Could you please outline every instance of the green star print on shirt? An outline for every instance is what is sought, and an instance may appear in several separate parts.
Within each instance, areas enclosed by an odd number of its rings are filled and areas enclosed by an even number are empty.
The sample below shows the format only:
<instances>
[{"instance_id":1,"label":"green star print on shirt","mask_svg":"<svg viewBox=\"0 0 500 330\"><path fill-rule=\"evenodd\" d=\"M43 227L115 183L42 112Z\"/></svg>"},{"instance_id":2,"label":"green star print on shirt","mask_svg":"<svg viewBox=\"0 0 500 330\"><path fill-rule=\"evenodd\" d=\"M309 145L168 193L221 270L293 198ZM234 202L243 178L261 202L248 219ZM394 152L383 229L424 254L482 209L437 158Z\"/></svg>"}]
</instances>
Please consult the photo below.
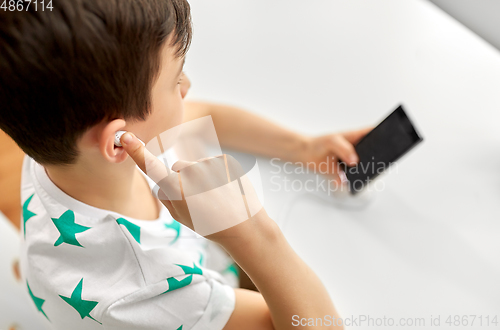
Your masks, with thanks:
<instances>
[{"instance_id":1,"label":"green star print on shirt","mask_svg":"<svg viewBox=\"0 0 500 330\"><path fill-rule=\"evenodd\" d=\"M41 312L50 322L50 320L43 310L42 307L43 303L44 305L45 300L35 296L32 292L28 282L26 282L29 294L39 312Z\"/></svg>"},{"instance_id":2,"label":"green star print on shirt","mask_svg":"<svg viewBox=\"0 0 500 330\"><path fill-rule=\"evenodd\" d=\"M91 312L99 302L83 300L82 297L83 282L83 278L82 278L72 293L70 298L60 295L59 296L76 310L80 315L82 319L88 317L97 322L103 324L96 320L90 315L90 311Z\"/></svg>"},{"instance_id":3,"label":"green star print on shirt","mask_svg":"<svg viewBox=\"0 0 500 330\"><path fill-rule=\"evenodd\" d=\"M235 263L231 263L223 272L228 272L233 273L239 280L239 273Z\"/></svg>"},{"instance_id":4,"label":"green star print on shirt","mask_svg":"<svg viewBox=\"0 0 500 330\"><path fill-rule=\"evenodd\" d=\"M117 223L125 226L130 233L136 241L140 244L140 227L134 224L123 218L120 218L116 219Z\"/></svg>"},{"instance_id":5,"label":"green star print on shirt","mask_svg":"<svg viewBox=\"0 0 500 330\"><path fill-rule=\"evenodd\" d=\"M58 218L51 218L58 231L60 232L60 236L55 243L54 246L58 246L63 243L83 247L76 238L76 234L83 232L91 228L89 227L83 226L75 223L75 218L73 210L67 210Z\"/></svg>"},{"instance_id":6,"label":"green star print on shirt","mask_svg":"<svg viewBox=\"0 0 500 330\"><path fill-rule=\"evenodd\" d=\"M36 215L35 213L28 210L28 206L32 199L34 195L33 193L24 203L22 207L22 213L23 219L24 225L23 223L24 234L24 238L26 238L26 222L32 217Z\"/></svg>"},{"instance_id":7,"label":"green star print on shirt","mask_svg":"<svg viewBox=\"0 0 500 330\"><path fill-rule=\"evenodd\" d=\"M181 228L180 223L173 219L172 218L172 222L169 224L166 223L164 224L166 228L168 228L172 229L176 231L176 235L174 239L170 242L170 244L174 244L180 236L180 232Z\"/></svg>"},{"instance_id":8,"label":"green star print on shirt","mask_svg":"<svg viewBox=\"0 0 500 330\"><path fill-rule=\"evenodd\" d=\"M114 211L96 208L75 199L57 187L48 175L46 169L29 156L25 156L23 162L22 198L17 202L22 211L19 217L21 228L18 247L19 263L23 280L20 287L26 296L26 308L41 324L33 330L42 330L44 321L49 329L71 330L96 329L136 330L153 329L171 330L204 329L222 329L231 317L235 306L235 282L232 274L222 273L231 260L217 244L207 240L173 219L167 209L163 208L156 219L149 221L135 219ZM139 172L153 189L156 184L143 173ZM0 284L0 301L4 293ZM0 307L0 320L3 315L4 308ZM0 330L6 329L0 321Z\"/></svg>"},{"instance_id":9,"label":"green star print on shirt","mask_svg":"<svg viewBox=\"0 0 500 330\"><path fill-rule=\"evenodd\" d=\"M193 274L197 274L201 275L203 274L202 269L198 267L193 263L193 267L177 264L176 265L182 268L185 274L190 274L190 275L181 280L178 280L174 277L167 278L167 282L169 286L168 290L163 293L166 293L184 287L190 284L192 280Z\"/></svg>"}]
</instances>

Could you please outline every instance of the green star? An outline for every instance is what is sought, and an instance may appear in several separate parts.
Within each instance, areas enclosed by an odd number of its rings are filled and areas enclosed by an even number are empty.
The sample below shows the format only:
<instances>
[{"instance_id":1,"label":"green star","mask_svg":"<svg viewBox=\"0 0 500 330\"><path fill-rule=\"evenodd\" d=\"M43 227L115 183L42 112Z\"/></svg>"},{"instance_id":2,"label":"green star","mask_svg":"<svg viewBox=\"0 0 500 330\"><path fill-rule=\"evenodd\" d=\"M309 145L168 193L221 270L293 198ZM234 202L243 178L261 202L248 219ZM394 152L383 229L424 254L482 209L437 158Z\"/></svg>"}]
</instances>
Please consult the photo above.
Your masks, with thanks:
<instances>
[{"instance_id":1,"label":"green star","mask_svg":"<svg viewBox=\"0 0 500 330\"><path fill-rule=\"evenodd\" d=\"M90 315L90 311L91 312L99 302L83 300L82 297L83 278L82 278L72 293L71 298L60 295L59 296L79 313L82 319L88 317L93 320L101 324L103 324L96 320Z\"/></svg>"},{"instance_id":2,"label":"green star","mask_svg":"<svg viewBox=\"0 0 500 330\"><path fill-rule=\"evenodd\" d=\"M176 265L182 268L185 274L190 274L190 275L181 280L178 280L173 277L167 278L167 282L169 285L169 289L163 293L172 291L186 286L190 284L192 281L193 274L198 274L202 275L202 269L198 267L193 263L193 267L177 264Z\"/></svg>"},{"instance_id":3,"label":"green star","mask_svg":"<svg viewBox=\"0 0 500 330\"><path fill-rule=\"evenodd\" d=\"M166 228L168 228L172 229L176 231L176 235L174 239L170 242L170 244L174 244L177 240L179 238L180 234L181 227L179 222L173 219L172 218L172 223L168 224L166 223L164 224Z\"/></svg>"},{"instance_id":4,"label":"green star","mask_svg":"<svg viewBox=\"0 0 500 330\"><path fill-rule=\"evenodd\" d=\"M24 238L26 238L26 222L32 217L37 215L29 210L28 211L28 206L32 199L34 195L33 193L24 203L22 207L22 213L23 219L24 225L23 223L24 234Z\"/></svg>"},{"instance_id":5,"label":"green star","mask_svg":"<svg viewBox=\"0 0 500 330\"><path fill-rule=\"evenodd\" d=\"M39 312L41 312L50 322L50 320L43 310L42 307L43 303L44 305L45 300L35 296L34 295L31 290L29 285L27 281L27 286L29 294Z\"/></svg>"},{"instance_id":6,"label":"green star","mask_svg":"<svg viewBox=\"0 0 500 330\"><path fill-rule=\"evenodd\" d=\"M165 293L176 290L180 288L184 287L188 285L192 282L192 279L193 275L190 275L179 281L173 277L167 278L167 282L169 285L168 291L162 292Z\"/></svg>"},{"instance_id":7,"label":"green star","mask_svg":"<svg viewBox=\"0 0 500 330\"><path fill-rule=\"evenodd\" d=\"M183 326L182 324L178 329L175 330L182 330Z\"/></svg>"},{"instance_id":8,"label":"green star","mask_svg":"<svg viewBox=\"0 0 500 330\"><path fill-rule=\"evenodd\" d=\"M120 224L124 225L133 237L139 244L140 242L140 227L134 224L123 218L119 218L116 220L118 224Z\"/></svg>"},{"instance_id":9,"label":"green star","mask_svg":"<svg viewBox=\"0 0 500 330\"><path fill-rule=\"evenodd\" d=\"M76 234L83 232L91 228L89 227L83 226L75 223L75 219L74 212L70 210L69 209L58 218L52 218L52 220L57 229L60 233L60 236L55 243L54 246L58 246L63 243L83 247L76 238Z\"/></svg>"},{"instance_id":10,"label":"green star","mask_svg":"<svg viewBox=\"0 0 500 330\"><path fill-rule=\"evenodd\" d=\"M194 262L193 265L193 267L185 266L186 265L175 264L178 266L182 268L185 274L198 274L202 275L202 269L196 266Z\"/></svg>"},{"instance_id":11,"label":"green star","mask_svg":"<svg viewBox=\"0 0 500 330\"><path fill-rule=\"evenodd\" d=\"M234 274L238 279L239 277L239 275L238 270L235 264L236 263L232 263L222 272L230 272L234 273Z\"/></svg>"},{"instance_id":12,"label":"green star","mask_svg":"<svg viewBox=\"0 0 500 330\"><path fill-rule=\"evenodd\" d=\"M199 264L201 267L204 259L204 254L201 252L199 252L200 256L199 260Z\"/></svg>"}]
</instances>

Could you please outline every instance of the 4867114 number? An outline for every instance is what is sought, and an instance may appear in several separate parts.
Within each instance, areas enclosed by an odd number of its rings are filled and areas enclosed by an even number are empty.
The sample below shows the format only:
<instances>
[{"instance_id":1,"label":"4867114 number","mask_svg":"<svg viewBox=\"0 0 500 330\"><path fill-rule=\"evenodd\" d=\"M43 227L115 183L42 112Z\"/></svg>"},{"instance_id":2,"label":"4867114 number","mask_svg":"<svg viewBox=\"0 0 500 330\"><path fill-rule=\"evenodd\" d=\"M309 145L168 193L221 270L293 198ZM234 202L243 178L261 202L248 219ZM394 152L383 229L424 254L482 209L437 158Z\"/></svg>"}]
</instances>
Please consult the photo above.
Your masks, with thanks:
<instances>
[{"instance_id":1,"label":"4867114 number","mask_svg":"<svg viewBox=\"0 0 500 330\"><path fill-rule=\"evenodd\" d=\"M44 10L51 11L53 10L52 0L3 0L2 4L0 5L0 9L4 11L28 11L29 9L37 11L39 10L46 11Z\"/></svg>"}]
</instances>

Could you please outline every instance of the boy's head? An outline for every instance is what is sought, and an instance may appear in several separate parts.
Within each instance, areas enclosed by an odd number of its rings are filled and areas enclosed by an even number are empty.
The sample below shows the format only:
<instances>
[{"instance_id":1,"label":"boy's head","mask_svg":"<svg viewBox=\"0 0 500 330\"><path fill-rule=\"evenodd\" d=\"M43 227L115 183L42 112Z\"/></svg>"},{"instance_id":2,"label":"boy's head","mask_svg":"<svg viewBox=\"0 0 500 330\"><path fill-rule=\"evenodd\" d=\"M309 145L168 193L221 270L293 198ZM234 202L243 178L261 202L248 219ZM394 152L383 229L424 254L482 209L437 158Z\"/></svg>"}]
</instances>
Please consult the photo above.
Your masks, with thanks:
<instances>
[{"instance_id":1,"label":"boy's head","mask_svg":"<svg viewBox=\"0 0 500 330\"><path fill-rule=\"evenodd\" d=\"M189 80L181 73L184 57L191 42L191 25L189 4L184 0L53 0L53 11L36 10L32 5L28 11L0 11L0 128L10 135L24 151L38 162L45 165L74 164L81 153L80 142L85 139L86 146L98 146L101 153L113 154L113 133L118 130L131 130L146 141L161 132L180 123L182 119L182 101L189 87Z\"/></svg>"}]
</instances>

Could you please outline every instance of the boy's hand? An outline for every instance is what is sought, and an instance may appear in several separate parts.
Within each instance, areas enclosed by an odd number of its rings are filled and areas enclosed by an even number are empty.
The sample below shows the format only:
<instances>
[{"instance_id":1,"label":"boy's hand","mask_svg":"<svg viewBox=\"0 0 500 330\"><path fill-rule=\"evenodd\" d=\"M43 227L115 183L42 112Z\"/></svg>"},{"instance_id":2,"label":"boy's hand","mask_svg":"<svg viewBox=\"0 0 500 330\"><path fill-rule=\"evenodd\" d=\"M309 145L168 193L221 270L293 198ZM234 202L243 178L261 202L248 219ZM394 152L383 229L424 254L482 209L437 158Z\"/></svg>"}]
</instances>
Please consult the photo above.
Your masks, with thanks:
<instances>
[{"instance_id":1,"label":"boy's hand","mask_svg":"<svg viewBox=\"0 0 500 330\"><path fill-rule=\"evenodd\" d=\"M331 134L307 139L305 146L300 154L300 161L306 164L310 168L327 175L333 176L338 186L344 181L345 175L340 168L339 161L343 162L350 166L356 165L359 161L358 157L354 148L355 144L370 131L375 127L367 127L362 129L350 131Z\"/></svg>"},{"instance_id":2,"label":"boy's hand","mask_svg":"<svg viewBox=\"0 0 500 330\"><path fill-rule=\"evenodd\" d=\"M252 203L251 185L242 174L238 163L233 159L224 155L195 162L175 163L171 171L157 158L148 151L132 133L125 133L120 140L125 150L145 173L149 175L149 168L165 196L160 198L176 220L186 225L200 234L195 218L201 215L205 220L199 223L202 230L209 230L207 238L220 244L252 279L264 298L254 296L252 302L250 295L242 295L240 291L235 292L236 301L234 310L224 329L291 329L292 315L296 314L316 318L328 315L338 316L327 290L321 281L293 250L276 223L268 217L263 207L257 208ZM241 212L242 192L247 201L245 211ZM196 201L194 210L190 202L193 197ZM245 221L250 214L252 221ZM242 220L241 213L247 213Z\"/></svg>"},{"instance_id":3,"label":"boy's hand","mask_svg":"<svg viewBox=\"0 0 500 330\"><path fill-rule=\"evenodd\" d=\"M174 164L171 171L157 158L146 149L132 133L127 133L122 136L121 141L124 149L144 172L160 187L157 196L169 210L173 218L203 236L211 235L232 227L250 218L259 212L262 208L250 182L246 177L239 163L233 158L227 155L203 159L197 162L190 162L180 161Z\"/></svg>"}]
</instances>

